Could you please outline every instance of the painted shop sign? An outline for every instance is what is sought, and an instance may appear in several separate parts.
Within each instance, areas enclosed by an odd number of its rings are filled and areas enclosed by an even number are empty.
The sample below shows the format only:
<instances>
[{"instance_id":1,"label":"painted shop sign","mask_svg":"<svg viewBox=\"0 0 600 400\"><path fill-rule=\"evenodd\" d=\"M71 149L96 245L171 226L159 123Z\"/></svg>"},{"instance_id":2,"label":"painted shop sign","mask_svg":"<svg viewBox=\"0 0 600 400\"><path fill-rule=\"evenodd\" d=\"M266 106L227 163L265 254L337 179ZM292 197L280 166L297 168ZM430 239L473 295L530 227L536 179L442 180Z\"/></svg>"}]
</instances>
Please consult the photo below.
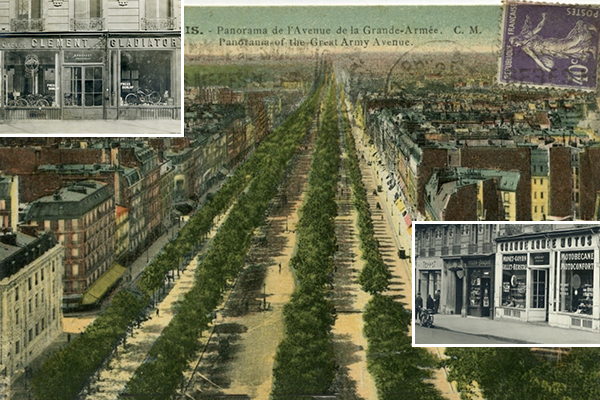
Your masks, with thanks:
<instances>
[{"instance_id":1,"label":"painted shop sign","mask_svg":"<svg viewBox=\"0 0 600 400\"><path fill-rule=\"evenodd\" d=\"M527 270L527 254L506 254L502 256L502 264L504 270Z\"/></svg>"},{"instance_id":2,"label":"painted shop sign","mask_svg":"<svg viewBox=\"0 0 600 400\"><path fill-rule=\"evenodd\" d=\"M113 38L108 40L109 47L114 48L180 48L180 38Z\"/></svg>"},{"instance_id":3,"label":"painted shop sign","mask_svg":"<svg viewBox=\"0 0 600 400\"><path fill-rule=\"evenodd\" d=\"M534 253L530 254L530 264L533 265L549 265L550 257L549 252L544 252L546 253Z\"/></svg>"},{"instance_id":4,"label":"painted shop sign","mask_svg":"<svg viewBox=\"0 0 600 400\"><path fill-rule=\"evenodd\" d=\"M150 38L109 38L106 43L103 38L84 38L80 37L72 38L67 38L61 37L51 38L35 38L20 37L16 38L4 38L0 39L0 49L69 49L104 48L107 42L109 48L138 48L142 49L169 48L175 49L181 47L181 38L176 37Z\"/></svg>"},{"instance_id":5,"label":"painted shop sign","mask_svg":"<svg viewBox=\"0 0 600 400\"><path fill-rule=\"evenodd\" d=\"M494 262L492 258L487 258L483 259L470 259L466 260L466 266L469 267L492 267Z\"/></svg>"},{"instance_id":6,"label":"painted shop sign","mask_svg":"<svg viewBox=\"0 0 600 400\"><path fill-rule=\"evenodd\" d=\"M21 37L17 38L6 38L0 39L0 49L52 49L87 48L99 46L101 38L83 38L79 37L75 38L34 38Z\"/></svg>"},{"instance_id":7,"label":"painted shop sign","mask_svg":"<svg viewBox=\"0 0 600 400\"><path fill-rule=\"evenodd\" d=\"M561 269L566 270L593 270L594 266L594 250L588 250L584 251L564 252L561 253Z\"/></svg>"},{"instance_id":8,"label":"painted shop sign","mask_svg":"<svg viewBox=\"0 0 600 400\"><path fill-rule=\"evenodd\" d=\"M442 269L442 260L437 258L428 259L418 258L417 261L417 269Z\"/></svg>"},{"instance_id":9,"label":"painted shop sign","mask_svg":"<svg viewBox=\"0 0 600 400\"><path fill-rule=\"evenodd\" d=\"M64 56L64 62L102 62L104 53L103 51L93 50L89 50L87 51L65 51Z\"/></svg>"}]
</instances>

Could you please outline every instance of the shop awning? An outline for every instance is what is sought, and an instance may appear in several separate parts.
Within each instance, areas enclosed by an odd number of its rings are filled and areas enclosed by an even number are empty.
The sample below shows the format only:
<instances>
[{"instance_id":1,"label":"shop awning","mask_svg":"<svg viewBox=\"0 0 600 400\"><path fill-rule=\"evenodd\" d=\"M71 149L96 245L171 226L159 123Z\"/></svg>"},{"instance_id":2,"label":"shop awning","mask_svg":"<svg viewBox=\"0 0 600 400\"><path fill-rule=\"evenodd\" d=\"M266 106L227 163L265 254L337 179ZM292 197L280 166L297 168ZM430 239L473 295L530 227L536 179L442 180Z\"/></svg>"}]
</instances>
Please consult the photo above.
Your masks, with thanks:
<instances>
[{"instance_id":1,"label":"shop awning","mask_svg":"<svg viewBox=\"0 0 600 400\"><path fill-rule=\"evenodd\" d=\"M404 202L403 202L401 197L399 197L395 202L395 204L398 210L403 211L405 208Z\"/></svg>"},{"instance_id":2,"label":"shop awning","mask_svg":"<svg viewBox=\"0 0 600 400\"><path fill-rule=\"evenodd\" d=\"M118 280L122 276L126 269L126 268L115 262L106 272L106 273L97 280L92 285L82 296L82 305L89 305L97 303Z\"/></svg>"}]
</instances>

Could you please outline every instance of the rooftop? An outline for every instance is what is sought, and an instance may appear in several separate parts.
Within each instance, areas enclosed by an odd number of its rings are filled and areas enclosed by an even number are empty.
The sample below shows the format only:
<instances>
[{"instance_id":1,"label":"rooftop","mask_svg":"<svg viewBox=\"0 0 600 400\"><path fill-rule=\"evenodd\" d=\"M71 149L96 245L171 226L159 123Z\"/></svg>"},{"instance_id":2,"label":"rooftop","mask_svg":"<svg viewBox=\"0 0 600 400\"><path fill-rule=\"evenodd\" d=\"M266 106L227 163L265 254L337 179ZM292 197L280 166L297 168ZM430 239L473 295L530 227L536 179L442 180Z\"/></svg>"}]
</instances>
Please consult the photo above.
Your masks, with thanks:
<instances>
[{"instance_id":1,"label":"rooftop","mask_svg":"<svg viewBox=\"0 0 600 400\"><path fill-rule=\"evenodd\" d=\"M59 189L54 195L41 198L31 203L31 206L25 218L26 221L49 220L68 219L77 218L85 214L98 206L102 203L111 198L112 194L110 188L107 184L100 182L91 180L83 181L71 186Z\"/></svg>"},{"instance_id":2,"label":"rooftop","mask_svg":"<svg viewBox=\"0 0 600 400\"><path fill-rule=\"evenodd\" d=\"M51 235L44 234L37 238L20 233L3 235L0 239L0 281L13 275L39 257L57 244L55 240Z\"/></svg>"}]
</instances>

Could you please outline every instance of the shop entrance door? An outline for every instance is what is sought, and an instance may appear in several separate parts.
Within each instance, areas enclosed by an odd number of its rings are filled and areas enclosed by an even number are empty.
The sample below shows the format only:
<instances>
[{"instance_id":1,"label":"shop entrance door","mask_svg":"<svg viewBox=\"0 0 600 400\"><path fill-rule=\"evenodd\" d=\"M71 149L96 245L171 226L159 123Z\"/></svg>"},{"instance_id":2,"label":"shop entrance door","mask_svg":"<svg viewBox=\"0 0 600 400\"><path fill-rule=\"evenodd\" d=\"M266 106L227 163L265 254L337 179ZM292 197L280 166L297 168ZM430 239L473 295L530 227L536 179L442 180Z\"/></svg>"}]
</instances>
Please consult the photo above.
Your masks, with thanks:
<instances>
[{"instance_id":1,"label":"shop entrance door","mask_svg":"<svg viewBox=\"0 0 600 400\"><path fill-rule=\"evenodd\" d=\"M455 309L455 314L460 315L461 315L463 304L463 278L456 276L455 281L456 294Z\"/></svg>"},{"instance_id":2,"label":"shop entrance door","mask_svg":"<svg viewBox=\"0 0 600 400\"><path fill-rule=\"evenodd\" d=\"M103 119L103 65L89 65L81 66L77 66L65 66L63 70L63 93L64 119Z\"/></svg>"},{"instance_id":3,"label":"shop entrance door","mask_svg":"<svg viewBox=\"0 0 600 400\"><path fill-rule=\"evenodd\" d=\"M547 304L548 292L548 269L532 269L532 280L533 284L532 297L532 308L537 309L545 309L545 321L548 321L548 308Z\"/></svg>"}]
</instances>

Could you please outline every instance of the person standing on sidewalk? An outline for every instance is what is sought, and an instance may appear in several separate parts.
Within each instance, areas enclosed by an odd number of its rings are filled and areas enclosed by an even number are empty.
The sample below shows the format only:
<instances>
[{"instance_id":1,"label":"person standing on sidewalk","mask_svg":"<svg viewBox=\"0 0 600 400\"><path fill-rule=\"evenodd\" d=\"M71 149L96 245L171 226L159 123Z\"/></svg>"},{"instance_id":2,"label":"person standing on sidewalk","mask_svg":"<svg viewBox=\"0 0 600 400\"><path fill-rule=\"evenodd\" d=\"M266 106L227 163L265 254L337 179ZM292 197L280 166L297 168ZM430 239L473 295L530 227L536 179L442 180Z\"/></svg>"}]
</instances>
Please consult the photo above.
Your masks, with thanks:
<instances>
[{"instance_id":1,"label":"person standing on sidewalk","mask_svg":"<svg viewBox=\"0 0 600 400\"><path fill-rule=\"evenodd\" d=\"M434 298L434 312L436 315L439 311L439 309L441 294L439 288L435 293Z\"/></svg>"},{"instance_id":2,"label":"person standing on sidewalk","mask_svg":"<svg viewBox=\"0 0 600 400\"><path fill-rule=\"evenodd\" d=\"M426 302L427 308L429 310L433 310L434 308L434 301L430 294L429 293L427 300L427 304Z\"/></svg>"},{"instance_id":3,"label":"person standing on sidewalk","mask_svg":"<svg viewBox=\"0 0 600 400\"><path fill-rule=\"evenodd\" d=\"M417 295L415 303L416 307L416 318L419 319L420 319L421 314L423 306L423 297L422 299L420 291Z\"/></svg>"}]
</instances>

